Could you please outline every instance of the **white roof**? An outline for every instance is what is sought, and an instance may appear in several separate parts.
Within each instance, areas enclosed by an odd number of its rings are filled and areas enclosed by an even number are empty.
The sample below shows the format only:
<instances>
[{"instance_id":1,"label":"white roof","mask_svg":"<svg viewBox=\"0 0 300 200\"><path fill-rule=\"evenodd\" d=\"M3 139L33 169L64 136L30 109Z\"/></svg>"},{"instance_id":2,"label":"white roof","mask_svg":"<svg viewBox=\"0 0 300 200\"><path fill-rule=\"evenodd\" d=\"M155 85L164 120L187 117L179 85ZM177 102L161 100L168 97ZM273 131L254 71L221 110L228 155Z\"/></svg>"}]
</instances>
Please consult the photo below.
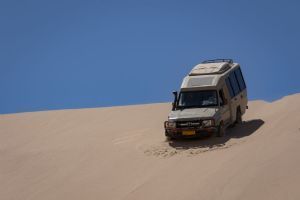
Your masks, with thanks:
<instances>
[{"instance_id":1,"label":"white roof","mask_svg":"<svg viewBox=\"0 0 300 200\"><path fill-rule=\"evenodd\" d=\"M226 62L221 62L217 63L202 63L197 65L190 71L189 75L194 76L192 75L197 75L214 74L219 74L224 72L230 69L230 64Z\"/></svg>"},{"instance_id":2,"label":"white roof","mask_svg":"<svg viewBox=\"0 0 300 200\"><path fill-rule=\"evenodd\" d=\"M220 75L216 74L214 75L210 75L192 76L186 76L183 80L182 85L181 83L181 88L190 88L199 87L212 86L216 86L220 77Z\"/></svg>"}]
</instances>

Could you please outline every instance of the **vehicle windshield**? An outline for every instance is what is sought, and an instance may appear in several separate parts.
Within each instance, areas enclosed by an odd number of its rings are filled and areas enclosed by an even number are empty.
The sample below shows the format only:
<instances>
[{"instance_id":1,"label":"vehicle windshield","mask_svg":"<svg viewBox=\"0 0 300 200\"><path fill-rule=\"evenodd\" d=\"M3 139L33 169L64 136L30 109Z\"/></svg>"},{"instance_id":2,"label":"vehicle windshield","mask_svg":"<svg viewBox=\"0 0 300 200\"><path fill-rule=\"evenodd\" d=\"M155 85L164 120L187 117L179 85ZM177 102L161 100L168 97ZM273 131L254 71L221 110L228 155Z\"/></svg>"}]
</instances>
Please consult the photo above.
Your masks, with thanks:
<instances>
[{"instance_id":1,"label":"vehicle windshield","mask_svg":"<svg viewBox=\"0 0 300 200\"><path fill-rule=\"evenodd\" d=\"M196 91L180 92L179 96L178 105L179 108L195 108L218 106L218 101L217 92L213 90L208 90L210 91Z\"/></svg>"}]
</instances>

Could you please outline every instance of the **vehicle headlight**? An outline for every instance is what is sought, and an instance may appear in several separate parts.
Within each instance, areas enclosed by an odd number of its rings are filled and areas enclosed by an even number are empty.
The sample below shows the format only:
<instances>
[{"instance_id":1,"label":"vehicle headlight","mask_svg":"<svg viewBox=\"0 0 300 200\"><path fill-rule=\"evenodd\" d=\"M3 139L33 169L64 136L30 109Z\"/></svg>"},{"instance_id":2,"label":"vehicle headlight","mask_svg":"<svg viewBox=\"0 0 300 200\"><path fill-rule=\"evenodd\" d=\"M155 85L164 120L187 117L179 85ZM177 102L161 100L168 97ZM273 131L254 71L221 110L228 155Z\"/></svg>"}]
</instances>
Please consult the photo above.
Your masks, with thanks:
<instances>
[{"instance_id":1,"label":"vehicle headlight","mask_svg":"<svg viewBox=\"0 0 300 200\"><path fill-rule=\"evenodd\" d=\"M214 124L215 124L213 119L208 119L210 120L204 120L202 121L202 125L203 127L207 127L214 126Z\"/></svg>"},{"instance_id":2,"label":"vehicle headlight","mask_svg":"<svg viewBox=\"0 0 300 200\"><path fill-rule=\"evenodd\" d=\"M166 121L165 124L165 128L176 128L176 122Z\"/></svg>"}]
</instances>

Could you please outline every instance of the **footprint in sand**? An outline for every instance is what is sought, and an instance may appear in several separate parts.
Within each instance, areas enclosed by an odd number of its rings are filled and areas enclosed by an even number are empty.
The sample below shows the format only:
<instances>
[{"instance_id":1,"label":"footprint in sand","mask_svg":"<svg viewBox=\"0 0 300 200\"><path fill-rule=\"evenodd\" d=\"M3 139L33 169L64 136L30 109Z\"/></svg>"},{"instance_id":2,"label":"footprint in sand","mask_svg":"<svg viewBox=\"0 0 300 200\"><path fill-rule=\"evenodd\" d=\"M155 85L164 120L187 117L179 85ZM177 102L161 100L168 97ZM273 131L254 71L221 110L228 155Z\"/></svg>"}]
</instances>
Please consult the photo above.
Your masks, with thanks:
<instances>
[{"instance_id":1,"label":"footprint in sand","mask_svg":"<svg viewBox=\"0 0 300 200\"><path fill-rule=\"evenodd\" d=\"M144 148L144 153L148 156L162 157L165 158L171 157L177 155L181 155L194 156L199 154L217 150L226 149L238 143L236 143L230 142L232 143L219 144L203 146L198 146L190 145L189 147L189 142L182 141L182 146L181 146L177 144L172 146L172 142L163 142L159 144L155 145L153 145L145 149Z\"/></svg>"}]
</instances>

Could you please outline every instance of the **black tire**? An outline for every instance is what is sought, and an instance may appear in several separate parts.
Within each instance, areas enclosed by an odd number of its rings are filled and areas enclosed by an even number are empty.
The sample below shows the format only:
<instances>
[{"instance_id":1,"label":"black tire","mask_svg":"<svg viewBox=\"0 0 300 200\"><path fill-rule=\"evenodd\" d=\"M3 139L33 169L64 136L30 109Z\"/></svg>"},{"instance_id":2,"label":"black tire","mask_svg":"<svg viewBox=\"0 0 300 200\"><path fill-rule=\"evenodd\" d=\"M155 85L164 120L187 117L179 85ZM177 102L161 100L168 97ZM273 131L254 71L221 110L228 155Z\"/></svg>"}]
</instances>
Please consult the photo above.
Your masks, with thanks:
<instances>
[{"instance_id":1,"label":"black tire","mask_svg":"<svg viewBox=\"0 0 300 200\"><path fill-rule=\"evenodd\" d=\"M223 137L225 134L225 125L224 127L223 123L222 121L218 127L216 135L218 137Z\"/></svg>"},{"instance_id":2,"label":"black tire","mask_svg":"<svg viewBox=\"0 0 300 200\"><path fill-rule=\"evenodd\" d=\"M236 122L235 123L239 125L243 123L241 110L239 108L236 113Z\"/></svg>"},{"instance_id":3,"label":"black tire","mask_svg":"<svg viewBox=\"0 0 300 200\"><path fill-rule=\"evenodd\" d=\"M173 136L172 138L165 130L165 134L166 140L167 141L173 140Z\"/></svg>"}]
</instances>

